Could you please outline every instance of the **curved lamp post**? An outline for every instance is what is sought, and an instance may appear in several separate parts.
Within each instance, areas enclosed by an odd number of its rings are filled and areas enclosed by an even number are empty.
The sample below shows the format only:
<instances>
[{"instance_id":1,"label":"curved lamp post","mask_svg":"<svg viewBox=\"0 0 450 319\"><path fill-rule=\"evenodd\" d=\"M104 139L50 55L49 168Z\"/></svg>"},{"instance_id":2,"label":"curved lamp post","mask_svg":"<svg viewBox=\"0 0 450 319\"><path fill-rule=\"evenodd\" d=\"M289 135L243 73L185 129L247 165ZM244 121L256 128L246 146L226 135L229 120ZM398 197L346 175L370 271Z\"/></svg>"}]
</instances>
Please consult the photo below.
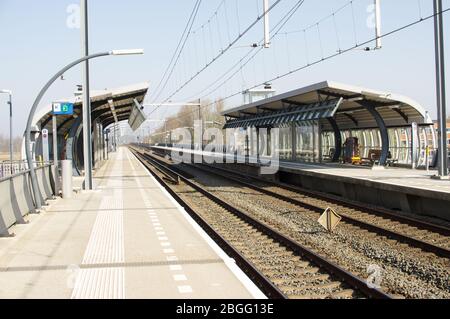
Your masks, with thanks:
<instances>
[{"instance_id":1,"label":"curved lamp post","mask_svg":"<svg viewBox=\"0 0 450 319\"><path fill-rule=\"evenodd\" d=\"M0 94L7 94L9 95L9 99L8 103L9 107L9 115L10 125L9 129L10 129L9 143L10 159L11 164L12 166L13 158L13 146L12 142L13 136L13 131L12 126L13 128L12 117L12 91L10 90L0 90Z\"/></svg>"},{"instance_id":2,"label":"curved lamp post","mask_svg":"<svg viewBox=\"0 0 450 319\"><path fill-rule=\"evenodd\" d=\"M82 62L95 58L112 55L116 56L119 55L133 55L142 54L145 52L141 49L137 49L133 50L116 50L89 55L81 58L71 63L62 69L52 77L42 89L36 98L30 111L27 123L25 135L25 148L27 161L30 172L33 193L35 200L35 206L38 211L42 206L42 205L39 193L39 188L31 152L30 148L31 140L31 127L35 112L43 96L51 85L62 75L68 71L68 70Z\"/></svg>"}]
</instances>

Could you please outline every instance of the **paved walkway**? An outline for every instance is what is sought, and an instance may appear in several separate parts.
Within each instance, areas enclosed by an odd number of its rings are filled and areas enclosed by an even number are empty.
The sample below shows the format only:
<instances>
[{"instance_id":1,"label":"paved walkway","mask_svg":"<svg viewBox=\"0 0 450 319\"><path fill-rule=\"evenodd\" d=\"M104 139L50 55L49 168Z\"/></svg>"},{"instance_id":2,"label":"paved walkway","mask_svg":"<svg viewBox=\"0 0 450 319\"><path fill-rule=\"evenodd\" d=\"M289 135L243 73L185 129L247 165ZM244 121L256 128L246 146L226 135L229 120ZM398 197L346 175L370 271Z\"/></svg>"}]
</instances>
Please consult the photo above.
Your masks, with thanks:
<instances>
[{"instance_id":1,"label":"paved walkway","mask_svg":"<svg viewBox=\"0 0 450 319\"><path fill-rule=\"evenodd\" d=\"M207 236L149 174L126 148L121 148L97 173L94 180L96 191L76 194L72 199L60 199L52 203L45 213L28 216L29 224L14 226L11 230L17 237L0 239L0 298L243 298L264 297L259 291L225 254Z\"/></svg>"}]
</instances>

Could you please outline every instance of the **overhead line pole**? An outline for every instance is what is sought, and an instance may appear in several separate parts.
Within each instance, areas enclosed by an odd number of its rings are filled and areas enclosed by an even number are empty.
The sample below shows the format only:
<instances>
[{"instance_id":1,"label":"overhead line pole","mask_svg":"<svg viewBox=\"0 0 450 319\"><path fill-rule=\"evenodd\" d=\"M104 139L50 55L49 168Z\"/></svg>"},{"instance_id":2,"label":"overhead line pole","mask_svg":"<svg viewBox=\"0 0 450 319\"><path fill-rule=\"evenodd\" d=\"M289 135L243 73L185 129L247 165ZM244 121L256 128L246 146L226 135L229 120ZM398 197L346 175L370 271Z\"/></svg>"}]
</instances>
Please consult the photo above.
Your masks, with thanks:
<instances>
[{"instance_id":1,"label":"overhead line pole","mask_svg":"<svg viewBox=\"0 0 450 319\"><path fill-rule=\"evenodd\" d=\"M83 145L84 167L85 180L84 181L84 190L93 190L92 173L92 148L91 125L90 81L89 80L89 62L87 59L83 64L83 104ZM88 9L87 0L81 0L81 36L82 56L89 56L89 37L88 14Z\"/></svg>"},{"instance_id":2,"label":"overhead line pole","mask_svg":"<svg viewBox=\"0 0 450 319\"><path fill-rule=\"evenodd\" d=\"M434 0L434 24L435 46L436 79L436 88L437 106L438 122L439 126L438 131L438 178L443 179L448 179L448 156L446 119L446 96L445 81L444 36L442 6L442 0Z\"/></svg>"},{"instance_id":3,"label":"overhead line pole","mask_svg":"<svg viewBox=\"0 0 450 319\"><path fill-rule=\"evenodd\" d=\"M39 192L39 187L34 165L34 159L31 150L31 128L36 111L37 108L42 98L52 84L58 79L67 71L73 67L87 60L100 57L112 55L115 56L127 55L144 54L142 49L137 50L116 50L94 54L80 58L66 66L53 76L45 85L41 90L35 100L28 115L28 117L25 134L25 149L28 166L30 173L32 187L35 203L35 207L38 211L42 205Z\"/></svg>"}]
</instances>

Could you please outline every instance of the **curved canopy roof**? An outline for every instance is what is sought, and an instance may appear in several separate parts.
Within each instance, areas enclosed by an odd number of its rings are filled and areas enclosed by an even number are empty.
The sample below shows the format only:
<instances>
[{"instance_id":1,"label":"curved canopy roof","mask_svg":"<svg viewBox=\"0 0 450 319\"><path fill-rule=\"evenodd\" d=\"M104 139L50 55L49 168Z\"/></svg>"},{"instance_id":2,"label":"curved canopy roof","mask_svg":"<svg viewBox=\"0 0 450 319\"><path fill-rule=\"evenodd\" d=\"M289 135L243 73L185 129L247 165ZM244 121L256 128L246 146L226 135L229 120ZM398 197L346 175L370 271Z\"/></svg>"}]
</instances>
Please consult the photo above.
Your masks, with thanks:
<instances>
[{"instance_id":1,"label":"curved canopy roof","mask_svg":"<svg viewBox=\"0 0 450 319\"><path fill-rule=\"evenodd\" d=\"M113 89L107 89L99 91L91 91L91 117L93 123L97 118L104 128L116 121L128 120L134 106L134 100L142 104L149 87L148 83L137 84ZM65 135L70 129L78 117L82 115L82 104L81 97L71 98L60 102L69 102L74 103L74 115L57 115L57 123L58 133ZM38 126L41 130L46 128L51 132L52 106L49 105L39 111L35 117L34 125Z\"/></svg>"},{"instance_id":2,"label":"curved canopy roof","mask_svg":"<svg viewBox=\"0 0 450 319\"><path fill-rule=\"evenodd\" d=\"M289 122L298 122L316 120L322 120L323 130L332 129L331 124L325 119L333 118L341 129L378 128L378 123L367 106L373 107L380 115L387 127L404 126L415 122L419 124L432 124L431 119L426 111L416 102L406 97L391 93L382 92L329 81L319 83L238 107L226 110L221 114L229 118L225 128L257 126L261 127L282 125Z\"/></svg>"}]
</instances>

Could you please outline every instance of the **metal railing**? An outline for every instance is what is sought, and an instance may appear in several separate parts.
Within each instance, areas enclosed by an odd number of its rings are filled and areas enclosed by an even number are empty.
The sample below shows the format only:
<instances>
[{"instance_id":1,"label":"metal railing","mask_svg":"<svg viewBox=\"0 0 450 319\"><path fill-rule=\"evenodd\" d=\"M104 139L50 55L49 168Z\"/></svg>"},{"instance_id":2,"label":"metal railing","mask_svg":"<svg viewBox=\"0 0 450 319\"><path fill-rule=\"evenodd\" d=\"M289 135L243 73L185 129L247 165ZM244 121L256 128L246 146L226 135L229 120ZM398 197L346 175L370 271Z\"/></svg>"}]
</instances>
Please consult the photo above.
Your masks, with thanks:
<instances>
[{"instance_id":1,"label":"metal railing","mask_svg":"<svg viewBox=\"0 0 450 319\"><path fill-rule=\"evenodd\" d=\"M2 179L10 176L15 175L28 170L28 165L26 160L18 160L16 161L0 161L0 179ZM35 160L34 164L36 168L38 168L51 164L50 162L36 161Z\"/></svg>"}]
</instances>

